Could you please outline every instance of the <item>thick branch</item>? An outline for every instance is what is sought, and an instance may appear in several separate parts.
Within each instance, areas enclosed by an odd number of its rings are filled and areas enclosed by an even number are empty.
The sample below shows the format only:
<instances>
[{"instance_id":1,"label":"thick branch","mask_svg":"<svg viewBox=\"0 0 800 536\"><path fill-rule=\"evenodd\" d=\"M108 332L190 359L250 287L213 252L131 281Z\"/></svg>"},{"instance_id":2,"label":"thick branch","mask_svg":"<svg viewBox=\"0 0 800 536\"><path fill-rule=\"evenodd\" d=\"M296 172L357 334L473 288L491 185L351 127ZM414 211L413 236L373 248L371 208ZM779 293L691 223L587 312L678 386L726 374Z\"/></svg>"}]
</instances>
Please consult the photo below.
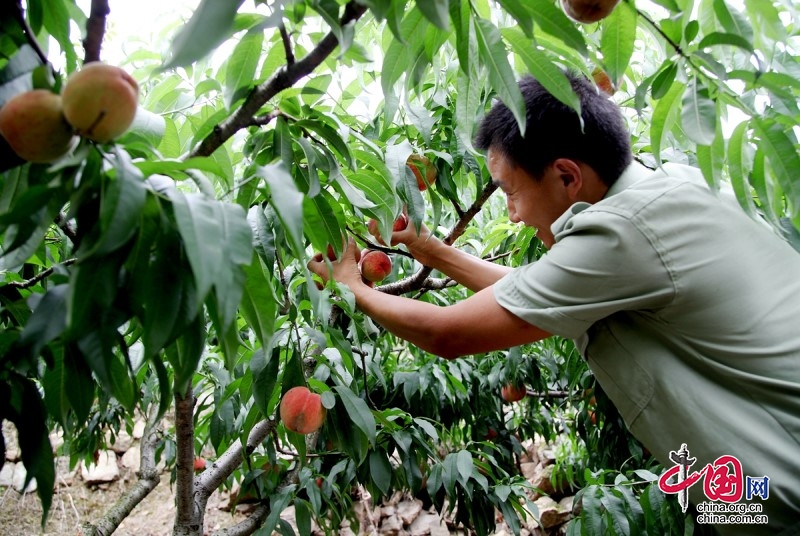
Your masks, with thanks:
<instances>
[{"instance_id":1,"label":"thick branch","mask_svg":"<svg viewBox=\"0 0 800 536\"><path fill-rule=\"evenodd\" d=\"M152 406L140 445L140 469L137 473L138 481L122 495L115 505L109 509L100 521L95 525L89 523L83 524L82 531L83 536L106 536L112 534L129 515L136 506L159 484L160 474L156 467L155 454L159 436L158 428L157 407Z\"/></svg>"},{"instance_id":2,"label":"thick branch","mask_svg":"<svg viewBox=\"0 0 800 536\"><path fill-rule=\"evenodd\" d=\"M253 90L239 109L231 116L221 123L196 147L186 157L207 156L211 154L241 129L250 125L259 109L270 99L280 92L293 86L297 81L311 73L317 67L331 54L338 44L338 40L333 32L329 32L310 53L301 60L290 64L276 72L268 81ZM353 0L346 5L340 22L342 26L355 22L365 13L367 8Z\"/></svg>"},{"instance_id":3,"label":"thick branch","mask_svg":"<svg viewBox=\"0 0 800 536\"><path fill-rule=\"evenodd\" d=\"M270 508L269 499L267 498L258 506L248 518L232 526L220 530L213 533L213 536L247 536L254 533L264 522L270 513ZM252 451L277 424L275 421L262 421L255 426L248 437L248 453ZM296 463L293 469L287 472L284 476L278 492L289 486L297 483L299 473L302 468L302 464ZM318 431L306 436L305 441L307 450L312 450L318 439ZM261 429L254 435L256 428L265 424L265 427ZM256 440L262 433L263 435L260 440Z\"/></svg>"},{"instance_id":4,"label":"thick branch","mask_svg":"<svg viewBox=\"0 0 800 536\"><path fill-rule=\"evenodd\" d=\"M251 430L248 436L247 443L244 447L238 439L204 471L196 477L195 484L197 499L204 506L213 491L220 487L230 474L240 466L246 455L252 453L255 449L277 426L277 421L271 420L263 420L256 424Z\"/></svg>"},{"instance_id":5,"label":"thick branch","mask_svg":"<svg viewBox=\"0 0 800 536\"><path fill-rule=\"evenodd\" d=\"M90 13L86 27L87 33L83 43L85 53L84 58L84 64L92 62L100 61L100 54L106 27L106 18L110 12L110 8L107 0L92 0L91 4Z\"/></svg>"}]
</instances>

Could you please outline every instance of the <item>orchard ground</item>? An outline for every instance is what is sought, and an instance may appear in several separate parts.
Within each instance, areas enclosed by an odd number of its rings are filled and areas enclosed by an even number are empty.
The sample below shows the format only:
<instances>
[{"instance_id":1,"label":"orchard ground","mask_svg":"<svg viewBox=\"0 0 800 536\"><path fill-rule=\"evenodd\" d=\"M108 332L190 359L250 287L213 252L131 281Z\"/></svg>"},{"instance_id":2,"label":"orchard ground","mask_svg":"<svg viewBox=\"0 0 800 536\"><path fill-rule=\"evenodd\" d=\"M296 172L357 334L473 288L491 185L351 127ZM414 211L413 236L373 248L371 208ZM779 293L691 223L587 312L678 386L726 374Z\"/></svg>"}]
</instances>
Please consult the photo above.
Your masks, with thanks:
<instances>
[{"instance_id":1,"label":"orchard ground","mask_svg":"<svg viewBox=\"0 0 800 536\"><path fill-rule=\"evenodd\" d=\"M58 457L55 493L46 528L41 530L41 506L35 492L19 493L22 482L11 475L11 469L21 466L16 458L18 451L14 426L5 422L3 432L7 444L7 458L0 480L0 534L5 536L62 535L79 535L81 524L97 521L136 480L135 467L139 449L136 428L132 437L122 434L108 454L100 457L96 467L69 469L68 458ZM354 504L354 513L359 520L360 528L357 532L344 525L339 532L340 536L369 535L394 536L434 536L467 535L466 531L456 527L450 518L443 518L433 510L424 508L421 501L399 493L375 506L366 492ZM133 511L113 534L117 536L166 536L171 534L175 516L174 487L170 485L170 471L162 468L160 483ZM572 497L563 497L558 504L549 497L533 495L546 529L538 528L535 521L529 519L520 536L564 534L564 523L571 517ZM231 509L229 492L216 490L210 499L205 516L205 534L231 526L245 519L253 505L240 505ZM552 493L548 469L552 469L553 453L545 446L527 444L527 454L521 458L520 469L534 487ZM512 535L498 512L495 536ZM282 517L294 525L294 513L291 507L282 513ZM53 438L53 444L58 445L58 438Z\"/></svg>"}]
</instances>

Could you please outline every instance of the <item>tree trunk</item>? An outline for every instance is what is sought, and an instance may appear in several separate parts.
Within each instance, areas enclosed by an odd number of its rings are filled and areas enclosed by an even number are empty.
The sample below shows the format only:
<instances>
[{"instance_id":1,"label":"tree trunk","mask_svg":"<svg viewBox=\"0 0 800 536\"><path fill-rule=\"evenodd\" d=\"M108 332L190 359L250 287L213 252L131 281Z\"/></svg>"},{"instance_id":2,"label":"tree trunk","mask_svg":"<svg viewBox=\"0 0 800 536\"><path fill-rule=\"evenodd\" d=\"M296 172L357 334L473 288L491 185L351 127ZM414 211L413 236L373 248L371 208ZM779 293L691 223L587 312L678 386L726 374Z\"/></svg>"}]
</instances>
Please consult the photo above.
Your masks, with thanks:
<instances>
[{"instance_id":1,"label":"tree trunk","mask_svg":"<svg viewBox=\"0 0 800 536\"><path fill-rule=\"evenodd\" d=\"M176 455L176 515L173 530L173 536L202 536L205 510L205 505L198 505L195 500L194 475L194 440L193 417L195 398L190 385L185 394L181 395L176 392L175 397Z\"/></svg>"}]
</instances>

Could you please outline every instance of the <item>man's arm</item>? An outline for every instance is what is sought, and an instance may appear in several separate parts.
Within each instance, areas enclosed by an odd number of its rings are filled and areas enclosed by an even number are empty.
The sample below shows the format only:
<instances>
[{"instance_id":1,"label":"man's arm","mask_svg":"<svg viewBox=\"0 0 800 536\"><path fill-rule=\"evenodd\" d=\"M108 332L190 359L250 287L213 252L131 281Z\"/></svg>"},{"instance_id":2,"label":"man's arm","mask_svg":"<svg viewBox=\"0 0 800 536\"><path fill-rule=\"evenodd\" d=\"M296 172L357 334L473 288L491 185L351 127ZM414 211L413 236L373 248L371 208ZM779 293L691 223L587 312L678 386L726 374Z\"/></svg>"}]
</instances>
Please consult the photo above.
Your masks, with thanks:
<instances>
[{"instance_id":1,"label":"man's arm","mask_svg":"<svg viewBox=\"0 0 800 536\"><path fill-rule=\"evenodd\" d=\"M512 347L546 338L549 334L512 314L497 303L490 285L469 298L451 306L443 307L420 301L398 296L388 295L363 284L355 259L355 245L351 240L341 261L333 261L333 278L340 283L347 284L355 296L358 307L376 322L395 335L408 341L424 350L448 359L463 355L480 353ZM310 269L325 279L330 277L325 262L313 261L308 264Z\"/></svg>"}]
</instances>

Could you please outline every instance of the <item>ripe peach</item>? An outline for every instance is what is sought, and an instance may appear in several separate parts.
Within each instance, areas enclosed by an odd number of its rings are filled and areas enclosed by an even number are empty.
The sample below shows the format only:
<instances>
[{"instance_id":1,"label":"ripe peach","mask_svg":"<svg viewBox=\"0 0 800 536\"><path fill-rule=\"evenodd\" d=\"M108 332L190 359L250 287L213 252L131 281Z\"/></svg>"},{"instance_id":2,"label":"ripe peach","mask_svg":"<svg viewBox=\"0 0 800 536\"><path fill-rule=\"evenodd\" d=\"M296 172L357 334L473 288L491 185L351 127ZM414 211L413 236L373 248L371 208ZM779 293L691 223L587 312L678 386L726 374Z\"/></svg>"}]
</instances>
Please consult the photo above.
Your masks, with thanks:
<instances>
[{"instance_id":1,"label":"ripe peach","mask_svg":"<svg viewBox=\"0 0 800 536\"><path fill-rule=\"evenodd\" d=\"M206 462L204 458L199 456L197 456L194 460L194 470L195 472L199 472L205 470L206 466Z\"/></svg>"},{"instance_id":2,"label":"ripe peach","mask_svg":"<svg viewBox=\"0 0 800 536\"><path fill-rule=\"evenodd\" d=\"M102 143L108 142L121 135L130 127L136 113L139 89L136 81L126 72L118 67L96 62L85 64L82 70L74 73L68 79L63 92L64 113L68 122L73 126L78 134L92 140Z\"/></svg>"},{"instance_id":3,"label":"ripe peach","mask_svg":"<svg viewBox=\"0 0 800 536\"><path fill-rule=\"evenodd\" d=\"M608 16L613 10L619 2L619 0L561 0L561 6L565 13L571 18L578 22L585 23L592 23L597 22Z\"/></svg>"},{"instance_id":4,"label":"ripe peach","mask_svg":"<svg viewBox=\"0 0 800 536\"><path fill-rule=\"evenodd\" d=\"M8 100L0 110L0 132L15 153L26 161L37 163L46 163L56 160L68 152L73 145L74 137L72 129L65 119L62 110L62 97L46 89L37 89L18 94Z\"/></svg>"},{"instance_id":5,"label":"ripe peach","mask_svg":"<svg viewBox=\"0 0 800 536\"><path fill-rule=\"evenodd\" d=\"M501 388L501 395L503 399L507 402L514 402L524 399L527 393L524 385L507 384Z\"/></svg>"},{"instance_id":6,"label":"ripe peach","mask_svg":"<svg viewBox=\"0 0 800 536\"><path fill-rule=\"evenodd\" d=\"M592 73L592 77L599 89L609 96L613 96L615 92L614 86L612 83L608 74L598 67L596 67Z\"/></svg>"},{"instance_id":7,"label":"ripe peach","mask_svg":"<svg viewBox=\"0 0 800 536\"><path fill-rule=\"evenodd\" d=\"M378 282L382 280L392 272L392 262L388 255L382 251L376 250L367 250L366 253L362 253L362 257L359 263L359 268L363 277L369 281L374 282Z\"/></svg>"},{"instance_id":8,"label":"ripe peach","mask_svg":"<svg viewBox=\"0 0 800 536\"><path fill-rule=\"evenodd\" d=\"M416 179L419 190L423 191L427 189L428 185L432 185L435 181L437 177L437 172L435 167L432 163L429 158L423 155L411 154L408 158L406 164L412 171ZM424 180L420 170L420 166L425 172L425 176Z\"/></svg>"},{"instance_id":9,"label":"ripe peach","mask_svg":"<svg viewBox=\"0 0 800 536\"><path fill-rule=\"evenodd\" d=\"M371 218L366 226L370 234L374 236L380 244L386 244L380 234L377 220ZM394 221L392 230L395 232L405 230L408 224L408 217L404 214L400 214Z\"/></svg>"},{"instance_id":10,"label":"ripe peach","mask_svg":"<svg viewBox=\"0 0 800 536\"><path fill-rule=\"evenodd\" d=\"M295 386L285 393L281 401L279 410L281 419L288 430L302 434L309 434L319 429L325 420L326 410L322 404L320 394L312 393L306 386Z\"/></svg>"}]
</instances>

